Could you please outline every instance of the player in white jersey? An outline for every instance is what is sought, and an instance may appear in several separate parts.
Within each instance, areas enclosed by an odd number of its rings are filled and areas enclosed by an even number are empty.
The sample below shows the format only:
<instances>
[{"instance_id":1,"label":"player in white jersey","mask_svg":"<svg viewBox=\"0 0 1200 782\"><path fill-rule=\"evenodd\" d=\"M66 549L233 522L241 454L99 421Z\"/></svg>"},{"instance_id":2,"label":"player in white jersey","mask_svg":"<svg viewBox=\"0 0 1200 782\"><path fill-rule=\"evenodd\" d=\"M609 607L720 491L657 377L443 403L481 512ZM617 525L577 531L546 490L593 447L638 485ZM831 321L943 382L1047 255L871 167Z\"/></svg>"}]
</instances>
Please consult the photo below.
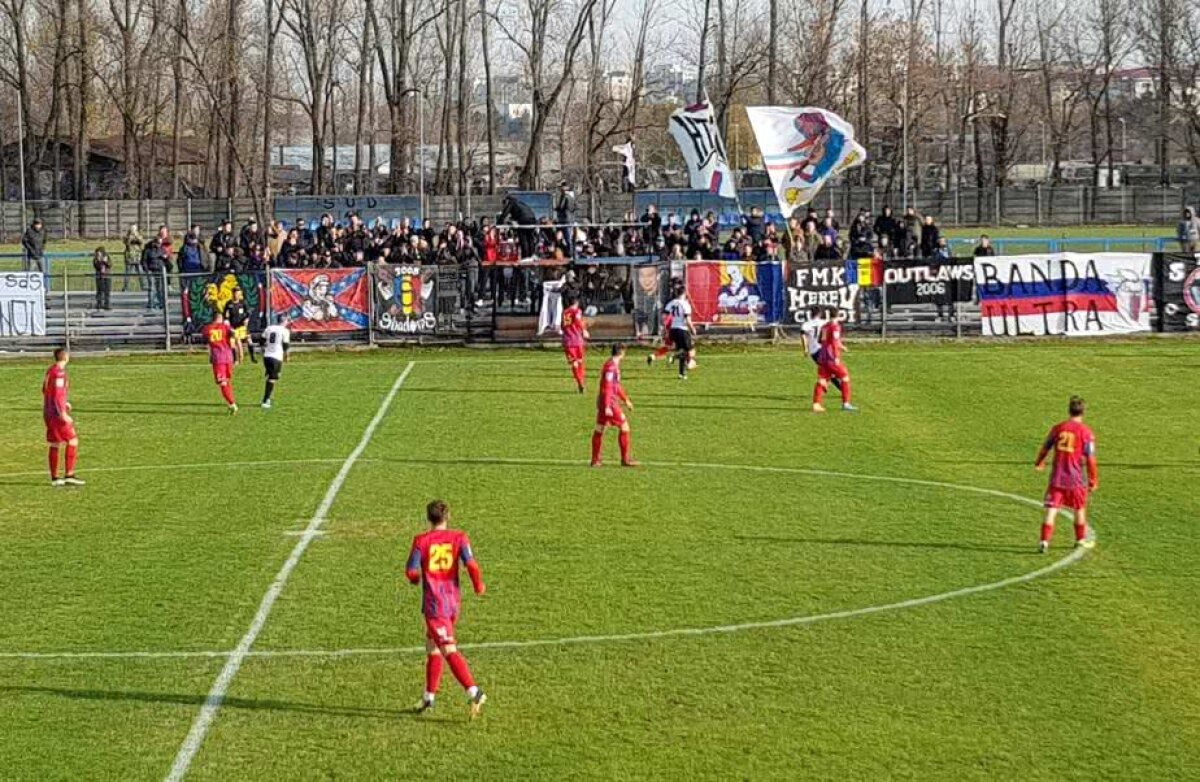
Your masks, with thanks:
<instances>
[{"instance_id":1,"label":"player in white jersey","mask_svg":"<svg viewBox=\"0 0 1200 782\"><path fill-rule=\"evenodd\" d=\"M826 311L816 306L811 306L808 311L808 319L801 324L801 330L805 343L806 350L815 365L820 362L818 356L822 347L820 341L822 328L833 318L837 318L837 312L833 310ZM841 380L834 376L830 382L841 392Z\"/></svg>"},{"instance_id":2,"label":"player in white jersey","mask_svg":"<svg viewBox=\"0 0 1200 782\"><path fill-rule=\"evenodd\" d=\"M674 297L666 306L664 311L669 321L669 337L677 352L680 379L687 379L688 370L695 367L695 349L693 337L695 328L691 318L692 308L685 289L681 286L674 290Z\"/></svg>"},{"instance_id":3,"label":"player in white jersey","mask_svg":"<svg viewBox=\"0 0 1200 782\"><path fill-rule=\"evenodd\" d=\"M288 321L286 317L281 317L274 325L270 325L263 333L263 345L264 367L266 378L263 400L261 405L262 409L270 409L272 405L271 398L280 375L283 363L287 360L288 353L290 346L290 332L288 328Z\"/></svg>"}]
</instances>

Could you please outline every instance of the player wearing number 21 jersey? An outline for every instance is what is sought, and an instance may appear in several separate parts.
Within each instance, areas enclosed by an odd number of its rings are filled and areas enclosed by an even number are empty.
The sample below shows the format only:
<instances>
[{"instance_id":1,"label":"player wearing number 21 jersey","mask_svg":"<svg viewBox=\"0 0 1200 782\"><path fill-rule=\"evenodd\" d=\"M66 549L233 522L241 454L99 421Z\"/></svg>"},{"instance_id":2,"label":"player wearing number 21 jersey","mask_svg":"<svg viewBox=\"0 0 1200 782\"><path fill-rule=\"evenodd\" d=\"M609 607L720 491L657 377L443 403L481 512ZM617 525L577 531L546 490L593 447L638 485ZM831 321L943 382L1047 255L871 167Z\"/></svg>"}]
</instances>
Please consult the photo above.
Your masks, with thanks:
<instances>
[{"instance_id":1,"label":"player wearing number 21 jersey","mask_svg":"<svg viewBox=\"0 0 1200 782\"><path fill-rule=\"evenodd\" d=\"M454 676L468 693L471 718L477 717L486 697L474 681L465 658L457 649L455 631L461 600L459 580L459 565L465 566L476 594L483 595L485 590L480 568L472 553L470 542L464 531L448 529L450 514L448 506L443 501L433 501L426 507L430 530L414 538L406 566L406 576L410 582L422 586L422 611L426 627L426 688L417 712L432 710L439 686L444 662L449 665Z\"/></svg>"},{"instance_id":2,"label":"player wearing number 21 jersey","mask_svg":"<svg viewBox=\"0 0 1200 782\"><path fill-rule=\"evenodd\" d=\"M1053 453L1053 466L1045 498L1046 515L1041 530L1039 549L1043 553L1047 551L1053 534L1055 520L1060 509L1067 508L1073 512L1076 546L1091 548L1095 543L1088 533L1087 506L1090 492L1096 490L1099 481L1095 453L1095 438L1090 428L1083 423L1086 403L1079 397L1071 397L1069 404L1069 419L1054 426L1050 431L1037 455L1034 467L1040 471L1044 469L1048 457Z\"/></svg>"}]
</instances>

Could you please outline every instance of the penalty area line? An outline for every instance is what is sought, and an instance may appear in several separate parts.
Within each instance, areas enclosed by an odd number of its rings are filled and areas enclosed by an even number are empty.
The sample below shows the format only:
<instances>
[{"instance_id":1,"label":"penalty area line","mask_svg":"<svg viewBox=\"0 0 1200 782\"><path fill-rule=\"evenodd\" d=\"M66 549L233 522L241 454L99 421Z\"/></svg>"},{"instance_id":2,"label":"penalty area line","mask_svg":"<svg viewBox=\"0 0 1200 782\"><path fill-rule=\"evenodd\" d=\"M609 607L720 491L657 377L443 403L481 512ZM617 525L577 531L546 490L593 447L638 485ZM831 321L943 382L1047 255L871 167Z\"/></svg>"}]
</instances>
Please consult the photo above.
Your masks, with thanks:
<instances>
[{"instance_id":1,"label":"penalty area line","mask_svg":"<svg viewBox=\"0 0 1200 782\"><path fill-rule=\"evenodd\" d=\"M225 699L227 692L267 621L275 603L310 543L318 536L331 508L355 463L368 446L396 396L416 363L410 360L403 371L399 374L368 424L358 444L346 458L328 488L321 502L311 518L304 532L265 593L249 627L227 659L178 751L172 766L165 779L169 782L179 782L187 773Z\"/></svg>"}]
</instances>

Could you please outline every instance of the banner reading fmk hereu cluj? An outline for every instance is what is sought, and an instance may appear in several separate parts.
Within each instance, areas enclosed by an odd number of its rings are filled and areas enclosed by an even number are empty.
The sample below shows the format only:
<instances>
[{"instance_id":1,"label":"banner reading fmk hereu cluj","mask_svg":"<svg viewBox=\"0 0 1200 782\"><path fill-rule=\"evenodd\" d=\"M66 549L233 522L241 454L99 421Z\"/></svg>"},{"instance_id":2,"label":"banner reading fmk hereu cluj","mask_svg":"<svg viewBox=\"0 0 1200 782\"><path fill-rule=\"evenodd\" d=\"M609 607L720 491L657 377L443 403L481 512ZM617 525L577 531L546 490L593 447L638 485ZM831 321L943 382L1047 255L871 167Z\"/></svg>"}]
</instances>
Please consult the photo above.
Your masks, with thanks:
<instances>
[{"instance_id":1,"label":"banner reading fmk hereu cluj","mask_svg":"<svg viewBox=\"0 0 1200 782\"><path fill-rule=\"evenodd\" d=\"M980 303L983 336L1104 336L1148 331L1150 327L1151 253L1058 253L1054 254L980 258L975 260L975 281Z\"/></svg>"}]
</instances>

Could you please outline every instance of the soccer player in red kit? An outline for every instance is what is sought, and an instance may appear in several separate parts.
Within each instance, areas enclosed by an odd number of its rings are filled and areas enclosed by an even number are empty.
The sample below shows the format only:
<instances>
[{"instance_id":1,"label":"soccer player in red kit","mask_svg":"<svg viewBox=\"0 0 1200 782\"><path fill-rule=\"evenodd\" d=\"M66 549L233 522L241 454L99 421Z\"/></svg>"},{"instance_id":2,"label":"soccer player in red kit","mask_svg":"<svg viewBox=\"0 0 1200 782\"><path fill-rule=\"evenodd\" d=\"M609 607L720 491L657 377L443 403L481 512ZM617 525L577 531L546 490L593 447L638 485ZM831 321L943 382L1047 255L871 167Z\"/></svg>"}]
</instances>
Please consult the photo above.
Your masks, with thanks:
<instances>
[{"instance_id":1,"label":"soccer player in red kit","mask_svg":"<svg viewBox=\"0 0 1200 782\"><path fill-rule=\"evenodd\" d=\"M670 335L670 330L671 314L664 312L661 319L661 345L651 354L647 355L647 366L652 365L657 360L670 356L675 349L674 344Z\"/></svg>"},{"instance_id":2,"label":"soccer player in red kit","mask_svg":"<svg viewBox=\"0 0 1200 782\"><path fill-rule=\"evenodd\" d=\"M1085 404L1082 398L1075 396L1069 400L1069 419L1054 426L1050 431L1037 455L1034 469L1043 470L1049 455L1053 452L1053 466L1044 503L1046 514L1041 529L1039 549L1043 554L1047 551L1054 531L1055 520L1060 510L1067 507L1074 515L1075 546L1092 549L1095 541L1088 535L1087 506L1090 492L1095 491L1098 485L1098 474L1095 453L1095 438L1090 428L1083 423Z\"/></svg>"},{"instance_id":3,"label":"soccer player in red kit","mask_svg":"<svg viewBox=\"0 0 1200 782\"><path fill-rule=\"evenodd\" d=\"M599 395L597 401L597 416L595 429L592 436L592 449L591 466L596 467L601 466L601 453L605 429L610 426L617 427L619 431L618 439L623 466L634 467L638 464L630 458L630 431L628 421L621 407L623 404L628 410L633 410L633 405L621 383L620 364L626 353L626 345L617 344L612 347L612 356L602 367Z\"/></svg>"},{"instance_id":4,"label":"soccer player in red kit","mask_svg":"<svg viewBox=\"0 0 1200 782\"><path fill-rule=\"evenodd\" d=\"M64 348L54 350L54 362L45 373L43 385L43 413L46 430L46 438L49 448L49 466L51 485L56 486L81 486L86 483L75 476L78 442L73 418L70 414L71 406L68 400L69 384L66 371L70 358L69 352ZM60 479L58 473L59 453L65 446L65 475Z\"/></svg>"},{"instance_id":5,"label":"soccer player in red kit","mask_svg":"<svg viewBox=\"0 0 1200 782\"><path fill-rule=\"evenodd\" d=\"M585 393L585 367L584 363L586 346L586 340L590 338L583 312L578 303L577 297L573 296L568 299L567 306L562 313L561 326L563 349L580 393Z\"/></svg>"},{"instance_id":6,"label":"soccer player in red kit","mask_svg":"<svg viewBox=\"0 0 1200 782\"><path fill-rule=\"evenodd\" d=\"M858 410L851 403L851 383L848 371L841 359L843 350L841 322L836 311L829 311L828 320L821 328L819 337L820 349L816 356L818 376L813 395L813 412L822 413L826 411L822 403L831 381L836 378L841 383L842 411L851 412Z\"/></svg>"},{"instance_id":7,"label":"soccer player in red kit","mask_svg":"<svg viewBox=\"0 0 1200 782\"><path fill-rule=\"evenodd\" d=\"M422 612L425 618L427 659L425 692L416 710L423 712L433 708L443 669L443 661L448 664L454 676L468 692L471 718L477 717L487 697L474 682L466 660L457 649L455 631L460 606L459 563L466 568L476 595L486 592L479 566L473 555L468 537L464 531L447 529L450 513L447 503L437 500L427 504L427 519L432 529L414 538L406 568L406 576L411 583L423 585Z\"/></svg>"},{"instance_id":8,"label":"soccer player in red kit","mask_svg":"<svg viewBox=\"0 0 1200 782\"><path fill-rule=\"evenodd\" d=\"M202 333L209 348L210 360L214 377L231 414L235 414L239 411L233 394L232 383L232 370L234 358L233 329L225 321L222 313L217 310L211 323L204 327Z\"/></svg>"}]
</instances>

